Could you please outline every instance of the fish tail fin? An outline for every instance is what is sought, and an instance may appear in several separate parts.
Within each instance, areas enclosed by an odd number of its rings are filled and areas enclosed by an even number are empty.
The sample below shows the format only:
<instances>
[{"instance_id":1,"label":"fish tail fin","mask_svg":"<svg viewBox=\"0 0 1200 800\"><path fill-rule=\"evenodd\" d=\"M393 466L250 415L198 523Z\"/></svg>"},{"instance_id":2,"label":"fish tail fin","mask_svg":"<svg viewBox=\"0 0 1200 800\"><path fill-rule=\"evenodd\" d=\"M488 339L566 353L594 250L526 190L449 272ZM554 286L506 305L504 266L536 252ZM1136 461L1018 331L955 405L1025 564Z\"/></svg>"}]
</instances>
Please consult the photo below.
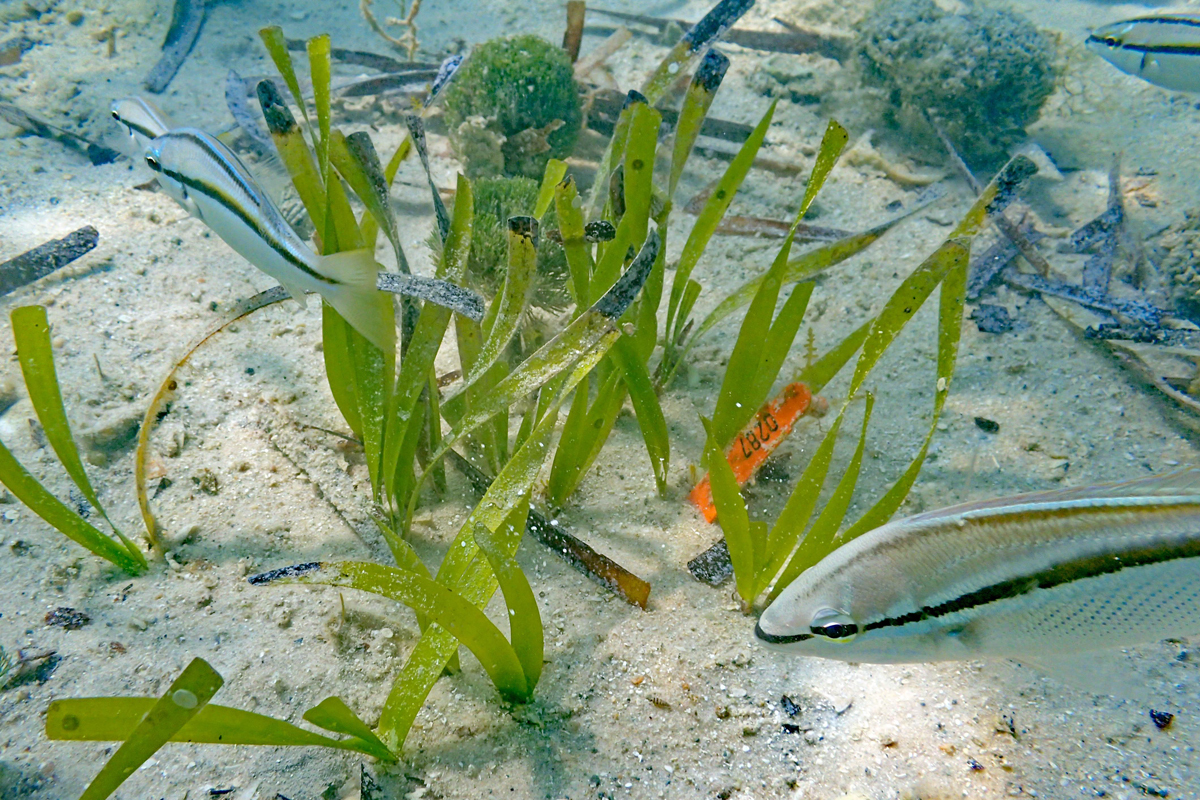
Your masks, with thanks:
<instances>
[{"instance_id":1,"label":"fish tail fin","mask_svg":"<svg viewBox=\"0 0 1200 800\"><path fill-rule=\"evenodd\" d=\"M392 296L376 289L378 267L370 250L362 249L320 256L318 270L339 283L322 288L321 294L344 319L377 347L386 352L395 348L395 327Z\"/></svg>"}]
</instances>

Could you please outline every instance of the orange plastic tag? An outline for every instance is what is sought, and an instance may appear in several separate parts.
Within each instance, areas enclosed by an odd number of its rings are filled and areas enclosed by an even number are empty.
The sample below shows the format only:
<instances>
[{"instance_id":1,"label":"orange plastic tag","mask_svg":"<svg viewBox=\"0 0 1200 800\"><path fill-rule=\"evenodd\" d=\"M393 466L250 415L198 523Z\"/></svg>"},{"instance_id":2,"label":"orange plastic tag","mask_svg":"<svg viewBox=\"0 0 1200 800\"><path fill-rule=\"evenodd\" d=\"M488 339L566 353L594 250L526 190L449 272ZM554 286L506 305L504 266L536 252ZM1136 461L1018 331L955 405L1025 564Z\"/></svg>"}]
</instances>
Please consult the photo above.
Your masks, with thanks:
<instances>
[{"instance_id":1,"label":"orange plastic tag","mask_svg":"<svg viewBox=\"0 0 1200 800\"><path fill-rule=\"evenodd\" d=\"M752 421L738 434L726 454L739 486L748 481L784 438L790 433L795 422L808 411L812 402L811 392L804 383L792 383L784 387L781 395L763 405ZM716 519L717 512L712 499L710 480L707 474L688 496L710 523Z\"/></svg>"}]
</instances>

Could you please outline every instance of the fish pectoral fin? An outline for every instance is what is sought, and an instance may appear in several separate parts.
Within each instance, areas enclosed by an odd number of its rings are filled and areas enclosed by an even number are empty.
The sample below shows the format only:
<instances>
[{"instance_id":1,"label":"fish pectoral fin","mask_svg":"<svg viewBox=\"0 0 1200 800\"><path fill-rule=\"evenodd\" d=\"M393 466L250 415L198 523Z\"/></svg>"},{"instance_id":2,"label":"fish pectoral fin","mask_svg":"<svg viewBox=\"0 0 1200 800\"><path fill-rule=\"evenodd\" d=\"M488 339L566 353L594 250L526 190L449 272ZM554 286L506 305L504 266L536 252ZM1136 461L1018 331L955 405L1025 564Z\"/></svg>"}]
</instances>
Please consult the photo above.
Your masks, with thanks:
<instances>
[{"instance_id":1,"label":"fish pectoral fin","mask_svg":"<svg viewBox=\"0 0 1200 800\"><path fill-rule=\"evenodd\" d=\"M946 655L951 656L955 659L973 659L981 656L981 639L979 633L978 619L964 624L942 630L943 640L948 648L952 648L958 652L948 651Z\"/></svg>"},{"instance_id":2,"label":"fish pectoral fin","mask_svg":"<svg viewBox=\"0 0 1200 800\"><path fill-rule=\"evenodd\" d=\"M1019 659L1019 663L1040 673L1063 685L1092 695L1104 695L1141 704L1151 703L1151 694L1135 663L1137 657L1118 649L1108 649L1063 655L1040 654L1033 657Z\"/></svg>"},{"instance_id":3,"label":"fish pectoral fin","mask_svg":"<svg viewBox=\"0 0 1200 800\"><path fill-rule=\"evenodd\" d=\"M378 266L371 251L362 249L321 256L316 269L333 281L323 285L319 290L323 298L354 328L377 347L387 353L395 348L395 327L393 296L377 289Z\"/></svg>"},{"instance_id":4,"label":"fish pectoral fin","mask_svg":"<svg viewBox=\"0 0 1200 800\"><path fill-rule=\"evenodd\" d=\"M280 283L283 287L300 306L302 309L307 307L306 294L304 290L292 282L280 280Z\"/></svg>"},{"instance_id":5,"label":"fish pectoral fin","mask_svg":"<svg viewBox=\"0 0 1200 800\"><path fill-rule=\"evenodd\" d=\"M191 215L204 222L204 216L199 206L191 196L186 186L180 185L179 189L181 198L179 201L181 206Z\"/></svg>"}]
</instances>

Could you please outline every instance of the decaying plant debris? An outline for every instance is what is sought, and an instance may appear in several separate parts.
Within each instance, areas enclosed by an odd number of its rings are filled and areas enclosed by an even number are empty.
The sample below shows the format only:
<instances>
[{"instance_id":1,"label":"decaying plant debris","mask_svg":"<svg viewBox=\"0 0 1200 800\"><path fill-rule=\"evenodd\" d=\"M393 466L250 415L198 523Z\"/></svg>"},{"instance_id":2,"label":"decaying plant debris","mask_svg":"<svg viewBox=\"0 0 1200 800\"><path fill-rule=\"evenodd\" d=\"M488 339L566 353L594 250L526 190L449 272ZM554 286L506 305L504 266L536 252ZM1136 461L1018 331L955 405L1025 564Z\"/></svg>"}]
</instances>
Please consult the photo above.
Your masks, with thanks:
<instances>
[{"instance_id":1,"label":"decaying plant debris","mask_svg":"<svg viewBox=\"0 0 1200 800\"><path fill-rule=\"evenodd\" d=\"M50 274L94 249L99 239L99 233L92 226L85 226L60 239L51 240L26 252L0 263L0 297L21 287Z\"/></svg>"},{"instance_id":2,"label":"decaying plant debris","mask_svg":"<svg viewBox=\"0 0 1200 800\"><path fill-rule=\"evenodd\" d=\"M165 91L195 44L201 32L206 12L205 0L175 0L170 22L162 48L163 52L161 58L144 79L144 87L155 95Z\"/></svg>"}]
</instances>

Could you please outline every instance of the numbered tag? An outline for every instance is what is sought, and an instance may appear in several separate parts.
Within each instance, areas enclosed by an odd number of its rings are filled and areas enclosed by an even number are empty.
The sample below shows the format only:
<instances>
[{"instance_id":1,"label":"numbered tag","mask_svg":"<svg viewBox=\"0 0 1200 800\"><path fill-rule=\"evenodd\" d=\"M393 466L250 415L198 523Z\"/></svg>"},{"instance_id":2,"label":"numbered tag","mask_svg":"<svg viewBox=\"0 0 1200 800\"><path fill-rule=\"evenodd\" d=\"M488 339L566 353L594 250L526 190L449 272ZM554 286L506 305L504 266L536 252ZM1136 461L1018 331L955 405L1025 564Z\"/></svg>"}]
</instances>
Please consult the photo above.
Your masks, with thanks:
<instances>
[{"instance_id":1,"label":"numbered tag","mask_svg":"<svg viewBox=\"0 0 1200 800\"><path fill-rule=\"evenodd\" d=\"M783 439L790 433L795 422L808 412L814 404L810 390L804 383L791 383L786 386L778 397L764 404L755 417L736 437L725 454L740 486L749 480ZM707 473L699 483L688 496L710 523L716 519L716 509L713 503L709 478Z\"/></svg>"}]
</instances>

